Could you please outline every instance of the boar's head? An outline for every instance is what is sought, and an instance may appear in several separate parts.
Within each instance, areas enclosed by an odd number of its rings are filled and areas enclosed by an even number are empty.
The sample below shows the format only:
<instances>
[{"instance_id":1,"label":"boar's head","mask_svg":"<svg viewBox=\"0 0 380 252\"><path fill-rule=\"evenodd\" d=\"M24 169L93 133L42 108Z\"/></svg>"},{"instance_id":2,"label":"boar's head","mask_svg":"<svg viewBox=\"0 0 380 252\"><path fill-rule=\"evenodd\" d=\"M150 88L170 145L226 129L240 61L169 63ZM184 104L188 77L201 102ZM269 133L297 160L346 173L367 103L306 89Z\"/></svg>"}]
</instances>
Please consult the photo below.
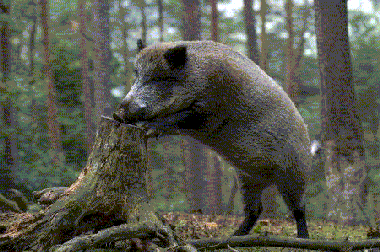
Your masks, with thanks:
<instances>
[{"instance_id":1,"label":"boar's head","mask_svg":"<svg viewBox=\"0 0 380 252\"><path fill-rule=\"evenodd\" d=\"M177 132L178 128L186 128L187 123L190 119L195 126L194 120L200 122L201 118L197 112L196 108L202 105L200 94L204 95L204 91L208 82L202 79L203 73L202 67L197 55L191 53L189 46L186 42L180 42L178 43L162 43L150 46L146 48L140 47L141 50L137 56L135 64L136 79L130 91L123 100L118 110L114 115L114 118L119 121L131 124L136 124L156 131L160 131L159 134L172 134Z\"/></svg>"}]
</instances>

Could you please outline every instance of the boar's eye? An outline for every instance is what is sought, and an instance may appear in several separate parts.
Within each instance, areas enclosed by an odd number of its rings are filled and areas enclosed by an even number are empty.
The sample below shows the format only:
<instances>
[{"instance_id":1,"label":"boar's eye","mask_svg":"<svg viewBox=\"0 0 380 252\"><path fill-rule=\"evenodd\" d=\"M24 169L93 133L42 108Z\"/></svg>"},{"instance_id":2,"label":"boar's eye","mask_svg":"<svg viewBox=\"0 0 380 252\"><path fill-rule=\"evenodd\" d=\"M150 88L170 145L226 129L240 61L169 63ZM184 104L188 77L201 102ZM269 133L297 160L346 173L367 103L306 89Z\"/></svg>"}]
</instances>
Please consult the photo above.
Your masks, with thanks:
<instances>
[{"instance_id":1,"label":"boar's eye","mask_svg":"<svg viewBox=\"0 0 380 252\"><path fill-rule=\"evenodd\" d=\"M138 70L136 69L134 69L134 72L137 77L138 75Z\"/></svg>"}]
</instances>

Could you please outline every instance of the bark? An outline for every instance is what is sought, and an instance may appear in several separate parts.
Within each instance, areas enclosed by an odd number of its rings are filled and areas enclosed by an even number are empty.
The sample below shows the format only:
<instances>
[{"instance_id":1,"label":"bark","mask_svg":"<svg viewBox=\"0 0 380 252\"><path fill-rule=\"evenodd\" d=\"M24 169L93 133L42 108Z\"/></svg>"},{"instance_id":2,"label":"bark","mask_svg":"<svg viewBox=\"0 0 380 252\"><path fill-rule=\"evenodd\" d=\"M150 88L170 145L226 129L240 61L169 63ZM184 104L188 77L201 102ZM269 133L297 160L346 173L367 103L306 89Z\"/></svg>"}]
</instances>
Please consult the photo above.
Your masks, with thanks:
<instances>
[{"instance_id":1,"label":"bark","mask_svg":"<svg viewBox=\"0 0 380 252\"><path fill-rule=\"evenodd\" d=\"M219 16L217 4L218 2L218 0L211 0L211 37L214 42L218 42L219 40L218 23L218 16Z\"/></svg>"},{"instance_id":2,"label":"bark","mask_svg":"<svg viewBox=\"0 0 380 252\"><path fill-rule=\"evenodd\" d=\"M246 34L247 36L246 45L248 52L248 57L257 64L259 63L258 53L257 48L256 27L256 19L253 8L254 1L252 0L244 0L244 18Z\"/></svg>"},{"instance_id":3,"label":"bark","mask_svg":"<svg viewBox=\"0 0 380 252\"><path fill-rule=\"evenodd\" d=\"M170 157L169 152L170 154L170 138L171 137L168 136L164 137L162 145L163 145L163 154L162 152L163 158L163 164L168 164L163 168L165 169L164 174L164 192L165 192L163 196L167 200L167 204L170 205L170 201L172 200L174 189L175 191L176 182L174 178L175 173L171 166L169 164L171 163L169 159Z\"/></svg>"},{"instance_id":4,"label":"bark","mask_svg":"<svg viewBox=\"0 0 380 252\"><path fill-rule=\"evenodd\" d=\"M262 70L267 71L268 69L269 62L268 61L268 49L266 29L266 20L267 8L267 4L266 0L261 0L261 8L260 12L261 20L261 49L260 66Z\"/></svg>"},{"instance_id":5,"label":"bark","mask_svg":"<svg viewBox=\"0 0 380 252\"><path fill-rule=\"evenodd\" d=\"M103 114L106 102L106 86L109 80L111 72L110 70L111 52L110 48L109 13L110 4L109 4L108 0L96 0L93 4L93 29L94 53L95 51L94 60L94 75L95 107L94 122L97 124Z\"/></svg>"},{"instance_id":6,"label":"bark","mask_svg":"<svg viewBox=\"0 0 380 252\"><path fill-rule=\"evenodd\" d=\"M153 172L153 167L151 154L152 152L151 143L150 145L148 140L147 145L147 171L146 175L147 191L148 197L150 198L154 196L154 189Z\"/></svg>"},{"instance_id":7,"label":"bark","mask_svg":"<svg viewBox=\"0 0 380 252\"><path fill-rule=\"evenodd\" d=\"M147 18L145 12L146 4L145 0L143 0L138 2L141 13L142 18L141 25L142 34L141 37L143 45L147 45Z\"/></svg>"},{"instance_id":8,"label":"bark","mask_svg":"<svg viewBox=\"0 0 380 252\"><path fill-rule=\"evenodd\" d=\"M186 41L191 41L200 40L201 38L201 20L200 5L200 1L198 0L182 0L183 7L182 30L183 39Z\"/></svg>"},{"instance_id":9,"label":"bark","mask_svg":"<svg viewBox=\"0 0 380 252\"><path fill-rule=\"evenodd\" d=\"M15 134L13 131L15 128L13 114L13 105L10 83L11 65L11 45L10 41L11 33L9 22L4 19L1 23L0 33L1 37L0 40L1 52L0 50L1 58L1 70L2 74L0 92L1 90L1 105L0 109L3 129L2 136L4 140L4 149L0 173L0 191L4 192L6 190L15 186L13 178L13 170L15 166L15 159L17 151L17 147L15 143ZM0 1L0 13L3 15L10 15L9 4Z\"/></svg>"},{"instance_id":10,"label":"bark","mask_svg":"<svg viewBox=\"0 0 380 252\"><path fill-rule=\"evenodd\" d=\"M185 173L186 185L185 192L186 196L189 206L189 211L192 212L201 211L203 207L203 178L203 171L207 164L207 160L205 158L206 151L204 146L189 137L182 137L186 140L185 155Z\"/></svg>"},{"instance_id":11,"label":"bark","mask_svg":"<svg viewBox=\"0 0 380 252\"><path fill-rule=\"evenodd\" d=\"M262 199L263 209L261 216L261 218L274 218L279 215L278 214L278 210L279 205L276 200L277 196L279 193L277 187L274 185L272 185L263 190L261 198Z\"/></svg>"},{"instance_id":12,"label":"bark","mask_svg":"<svg viewBox=\"0 0 380 252\"><path fill-rule=\"evenodd\" d=\"M11 57L10 50L11 52L10 35L11 37L9 23L6 21L2 21L0 33L1 33L0 44L1 42L1 68L2 76L1 80L2 96L2 117L6 132L3 137L4 137L5 147L4 154L5 164L10 170L14 163L14 159L12 151L13 147L12 140L13 134L11 133L12 121L12 102L9 91L10 89L9 84L11 69ZM8 5L2 1L0 3L1 13L9 16L9 5Z\"/></svg>"},{"instance_id":13,"label":"bark","mask_svg":"<svg viewBox=\"0 0 380 252\"><path fill-rule=\"evenodd\" d=\"M62 165L62 154L61 139L59 125L57 117L56 92L53 75L50 64L49 31L49 15L48 0L41 0L41 19L43 31L44 58L45 62L44 66L45 78L46 83L47 81L48 93L47 98L48 116L47 120L48 128L48 133L50 141L52 158L54 165L58 167Z\"/></svg>"},{"instance_id":14,"label":"bark","mask_svg":"<svg viewBox=\"0 0 380 252\"><path fill-rule=\"evenodd\" d=\"M0 244L0 249L9 249L6 251L21 251L25 250L38 251L78 251L82 249L94 248L107 243L124 239L139 238L147 239L157 237L165 241L167 246L174 246L181 243L174 240L173 234L170 228L163 225L162 218L152 212L147 199L147 195L145 175L146 169L146 148L145 131L132 125L121 125L108 118L102 118L96 137L93 150L87 162L76 182L68 188L54 204L44 213L33 216L29 215L23 224L18 223L19 229L17 235L11 232L3 235ZM93 232L92 236L87 234Z\"/></svg>"},{"instance_id":15,"label":"bark","mask_svg":"<svg viewBox=\"0 0 380 252\"><path fill-rule=\"evenodd\" d=\"M33 23L32 28L30 33L29 48L29 77L31 78L30 82L30 86L34 84L34 56L35 42L35 38L37 22L37 16L35 13L33 16Z\"/></svg>"},{"instance_id":16,"label":"bark","mask_svg":"<svg viewBox=\"0 0 380 252\"><path fill-rule=\"evenodd\" d=\"M239 180L237 175L235 174L234 173L233 180L233 187L232 187L230 195L229 200L226 207L226 214L229 215L233 213L234 209L234 201L239 190Z\"/></svg>"},{"instance_id":17,"label":"bark","mask_svg":"<svg viewBox=\"0 0 380 252\"><path fill-rule=\"evenodd\" d=\"M205 198L204 196L205 210L202 212L205 214L222 214L223 210L222 199L222 184L221 177L222 179L221 158L213 151L209 149L207 151L207 165L204 178L205 178Z\"/></svg>"},{"instance_id":18,"label":"bark","mask_svg":"<svg viewBox=\"0 0 380 252\"><path fill-rule=\"evenodd\" d=\"M122 1L120 1L119 4L119 12L120 16L119 17L121 25L120 29L122 30L122 39L124 44L123 47L122 53L125 64L124 69L124 74L123 81L125 85L125 91L129 90L132 84L131 82L131 78L133 73L133 64L130 62L131 52L128 47L127 41L128 37L128 30L132 27L129 23L125 21L127 13L127 7L123 7L122 5Z\"/></svg>"},{"instance_id":19,"label":"bark","mask_svg":"<svg viewBox=\"0 0 380 252\"><path fill-rule=\"evenodd\" d=\"M303 26L301 31L297 35L294 25L293 11L294 5L293 0L287 0L286 7L285 7L287 15L286 22L286 27L288 32L287 47L285 51L286 53L286 89L288 94L296 106L299 107L300 100L299 99L299 92L300 80L299 76L300 72L300 66L303 59L304 53L304 45L305 41L304 37L307 27L307 18L309 15L309 11L305 11L302 18ZM298 44L296 37L298 36L300 42Z\"/></svg>"},{"instance_id":20,"label":"bark","mask_svg":"<svg viewBox=\"0 0 380 252\"><path fill-rule=\"evenodd\" d=\"M326 162L325 169L329 198L331 203L328 215L330 219L340 223L349 224L354 224L358 222L358 215L366 197L365 183L368 172L366 168L363 143L363 133L356 107L354 87L352 81L352 69L348 36L347 2L339 0L319 0L315 2L317 43L321 81L322 101L322 139L325 149Z\"/></svg>"},{"instance_id":21,"label":"bark","mask_svg":"<svg viewBox=\"0 0 380 252\"><path fill-rule=\"evenodd\" d=\"M87 157L91 153L92 145L94 141L94 128L93 119L92 100L91 83L89 74L89 70L88 51L91 51L90 45L87 43L87 39L82 35L80 46L81 50L82 75L82 87L84 111L84 117L86 124L86 145ZM86 24L89 20L89 17L86 15L85 4L84 0L79 2L80 18L80 34L84 34L86 30Z\"/></svg>"},{"instance_id":22,"label":"bark","mask_svg":"<svg viewBox=\"0 0 380 252\"><path fill-rule=\"evenodd\" d=\"M164 42L164 28L163 13L164 11L163 0L159 0L157 1L158 9L158 17L159 35L159 40L160 42Z\"/></svg>"}]
</instances>

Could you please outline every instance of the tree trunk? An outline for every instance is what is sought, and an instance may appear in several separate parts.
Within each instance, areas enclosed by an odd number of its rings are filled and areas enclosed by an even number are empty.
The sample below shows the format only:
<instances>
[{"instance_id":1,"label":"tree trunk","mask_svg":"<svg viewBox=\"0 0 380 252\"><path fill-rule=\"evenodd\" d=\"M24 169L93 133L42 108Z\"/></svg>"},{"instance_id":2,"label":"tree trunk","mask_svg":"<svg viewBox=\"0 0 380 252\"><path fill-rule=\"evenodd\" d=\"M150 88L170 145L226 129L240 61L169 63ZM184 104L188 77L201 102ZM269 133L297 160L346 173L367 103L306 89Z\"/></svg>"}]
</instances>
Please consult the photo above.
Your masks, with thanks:
<instances>
[{"instance_id":1,"label":"tree trunk","mask_svg":"<svg viewBox=\"0 0 380 252\"><path fill-rule=\"evenodd\" d=\"M184 9L183 13L182 24L182 31L183 39L186 41L191 41L200 40L201 38L201 21L200 4L199 0L182 0L183 9Z\"/></svg>"},{"instance_id":2,"label":"tree trunk","mask_svg":"<svg viewBox=\"0 0 380 252\"><path fill-rule=\"evenodd\" d=\"M147 45L147 18L145 12L146 4L145 0L142 0L138 2L141 13L142 20L141 21L141 37L143 45Z\"/></svg>"},{"instance_id":3,"label":"tree trunk","mask_svg":"<svg viewBox=\"0 0 380 252\"><path fill-rule=\"evenodd\" d=\"M268 46L267 42L266 25L266 21L267 5L266 0L261 0L261 8L260 12L261 18L261 51L260 66L262 70L267 71L268 67Z\"/></svg>"},{"instance_id":4,"label":"tree trunk","mask_svg":"<svg viewBox=\"0 0 380 252\"><path fill-rule=\"evenodd\" d=\"M82 35L80 46L81 50L82 76L82 90L84 101L84 117L86 124L86 145L87 157L91 152L92 146L94 139L94 127L92 117L93 119L92 98L91 85L89 73L89 69L88 54L87 49L90 45L87 45L87 39ZM83 34L86 32L86 25L89 20L89 18L86 14L84 3L85 5L85 1L79 1L80 19L80 33Z\"/></svg>"},{"instance_id":5,"label":"tree trunk","mask_svg":"<svg viewBox=\"0 0 380 252\"><path fill-rule=\"evenodd\" d=\"M287 15L286 22L286 26L288 33L287 45L285 50L286 54L286 85L285 85L287 93L294 103L298 109L300 101L299 93L300 79L299 77L301 61L303 60L304 52L304 45L305 41L304 37L307 27L307 18L309 15L309 11L305 11L303 17L303 27L301 31L298 35L300 43L297 43L296 35L297 36L295 28L293 24L293 11L294 5L293 0L287 0L286 7L285 7Z\"/></svg>"},{"instance_id":6,"label":"tree trunk","mask_svg":"<svg viewBox=\"0 0 380 252\"><path fill-rule=\"evenodd\" d=\"M132 85L131 80L131 79L133 72L133 65L130 61L131 55L131 51L129 50L127 40L128 42L128 30L132 29L131 28L131 25L127 22L125 21L127 13L126 9L127 10L128 6L126 7L122 6L122 0L120 0L119 5L119 12L120 16L119 17L121 25L120 29L122 30L123 48L122 52L124 61L125 62L124 69L124 76L121 76L122 80L125 85L125 91L131 90L130 89Z\"/></svg>"},{"instance_id":7,"label":"tree trunk","mask_svg":"<svg viewBox=\"0 0 380 252\"><path fill-rule=\"evenodd\" d=\"M222 184L221 177L222 179L221 158L213 151L209 149L207 151L207 165L204 176L205 180L205 189L204 187L205 195L204 200L205 210L202 212L205 214L222 214L223 209L222 200Z\"/></svg>"},{"instance_id":8,"label":"tree trunk","mask_svg":"<svg viewBox=\"0 0 380 252\"><path fill-rule=\"evenodd\" d=\"M93 4L93 19L92 23L93 27L94 49L94 89L95 111L93 120L96 126L100 119L103 114L106 102L106 96L105 94L106 90L105 85L107 85L111 74L110 67L111 53L110 48L109 11L110 5L108 0L96 0Z\"/></svg>"},{"instance_id":9,"label":"tree trunk","mask_svg":"<svg viewBox=\"0 0 380 252\"><path fill-rule=\"evenodd\" d=\"M278 209L279 205L276 200L277 196L279 193L277 187L274 185L272 185L263 190L261 198L262 199L263 209L261 216L261 218L274 218L279 215L278 214Z\"/></svg>"},{"instance_id":10,"label":"tree trunk","mask_svg":"<svg viewBox=\"0 0 380 252\"><path fill-rule=\"evenodd\" d=\"M30 34L29 45L29 77L31 78L30 81L30 85L33 85L34 83L34 56L35 42L35 38L37 22L37 14L35 13L33 13L32 19L33 23Z\"/></svg>"},{"instance_id":11,"label":"tree trunk","mask_svg":"<svg viewBox=\"0 0 380 252\"><path fill-rule=\"evenodd\" d=\"M163 195L167 202L168 206L172 204L169 202L171 202L173 198L173 192L175 191L176 183L174 176L175 176L175 172L171 166L169 165L170 163L170 159L169 161L170 155L170 149L169 151L170 145L170 136L166 136L162 139L163 151L162 155L163 160L163 164L168 164L164 166L164 195Z\"/></svg>"},{"instance_id":12,"label":"tree trunk","mask_svg":"<svg viewBox=\"0 0 380 252\"><path fill-rule=\"evenodd\" d=\"M206 154L206 150L204 146L196 141L190 137L185 137L187 144L187 149L185 152L185 157L186 191L186 196L189 206L189 212L197 212L202 211L203 207L203 194L204 190L203 173L207 164Z\"/></svg>"},{"instance_id":13,"label":"tree trunk","mask_svg":"<svg viewBox=\"0 0 380 252\"><path fill-rule=\"evenodd\" d=\"M211 37L214 42L218 42L219 41L218 22L218 16L219 16L217 4L218 2L218 0L211 0Z\"/></svg>"},{"instance_id":14,"label":"tree trunk","mask_svg":"<svg viewBox=\"0 0 380 252\"><path fill-rule=\"evenodd\" d=\"M58 120L57 119L56 92L54 84L54 80L53 73L51 69L50 61L49 34L49 15L48 0L41 0L41 19L43 31L44 58L45 62L44 68L46 85L48 88L47 103L48 115L47 119L48 129L48 133L50 141L52 155L53 155L52 159L55 166L58 167L63 165L63 157L62 153L61 138Z\"/></svg>"},{"instance_id":15,"label":"tree trunk","mask_svg":"<svg viewBox=\"0 0 380 252\"><path fill-rule=\"evenodd\" d=\"M158 9L158 17L159 35L159 40L161 43L164 42L164 28L163 13L164 11L163 0L159 0L157 1Z\"/></svg>"},{"instance_id":16,"label":"tree trunk","mask_svg":"<svg viewBox=\"0 0 380 252\"><path fill-rule=\"evenodd\" d=\"M368 173L365 164L362 127L356 110L355 95L352 80L352 69L348 36L347 2L339 0L315 0L317 43L321 81L322 99L322 139L326 155L325 171L329 197L331 203L328 215L330 219L340 223L349 224L359 223L358 215L366 197L365 182Z\"/></svg>"},{"instance_id":17,"label":"tree trunk","mask_svg":"<svg viewBox=\"0 0 380 252\"><path fill-rule=\"evenodd\" d=\"M233 187L231 189L230 196L226 207L226 211L225 211L227 215L229 215L233 213L235 204L234 205L234 201L239 190L239 181L238 177L235 172L233 179Z\"/></svg>"},{"instance_id":18,"label":"tree trunk","mask_svg":"<svg viewBox=\"0 0 380 252\"><path fill-rule=\"evenodd\" d=\"M39 214L34 220L34 224L30 226L31 220L24 220L29 223L18 227L29 227L18 231L18 236L11 232L0 240L0 249L7 248L7 251L22 251L28 249L34 251L77 251L96 247L107 243L125 239L138 238L146 239L156 237L157 232L169 236L169 243L173 246L175 242L170 228L165 230L159 217L152 212L147 201L146 180L145 176L146 168L146 148L145 131L135 126L120 124L108 118L102 118L96 137L93 150L87 162L76 182L43 214ZM95 232L93 235L83 235L89 232ZM103 232L96 232L107 227ZM113 225L120 225L109 229Z\"/></svg>"},{"instance_id":19,"label":"tree trunk","mask_svg":"<svg viewBox=\"0 0 380 252\"><path fill-rule=\"evenodd\" d=\"M259 63L258 60L257 42L256 33L256 19L253 8L254 1L252 0L244 0L244 19L246 34L247 35L246 46L248 53L248 57L257 64Z\"/></svg>"},{"instance_id":20,"label":"tree trunk","mask_svg":"<svg viewBox=\"0 0 380 252\"><path fill-rule=\"evenodd\" d=\"M15 133L12 132L14 122L11 96L9 84L11 69L11 42L10 44L11 32L9 22L4 19L1 23L1 31L0 29L1 36L0 41L1 45L1 69L2 75L1 82L1 106L3 129L2 136L4 140L4 153L2 153L4 161L4 164L1 165L0 178L1 183L0 187L0 191L4 191L15 186L12 173L15 166L15 156L17 153L17 147L15 143ZM5 16L9 16L10 14L9 9L10 5L0 0L0 13Z\"/></svg>"}]
</instances>

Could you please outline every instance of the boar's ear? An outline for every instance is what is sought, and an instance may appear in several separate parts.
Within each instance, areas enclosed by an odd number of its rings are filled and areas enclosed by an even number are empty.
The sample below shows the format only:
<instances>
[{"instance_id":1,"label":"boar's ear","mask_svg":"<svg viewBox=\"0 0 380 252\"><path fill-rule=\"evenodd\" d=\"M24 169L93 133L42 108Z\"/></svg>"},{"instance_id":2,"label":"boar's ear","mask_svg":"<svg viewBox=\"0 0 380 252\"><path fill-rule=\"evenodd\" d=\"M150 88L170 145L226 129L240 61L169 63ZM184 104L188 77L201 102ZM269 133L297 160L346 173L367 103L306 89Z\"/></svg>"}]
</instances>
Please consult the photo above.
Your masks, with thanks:
<instances>
[{"instance_id":1,"label":"boar's ear","mask_svg":"<svg viewBox=\"0 0 380 252\"><path fill-rule=\"evenodd\" d=\"M138 53L147 46L143 44L142 39L138 39L137 41L137 45Z\"/></svg>"},{"instance_id":2,"label":"boar's ear","mask_svg":"<svg viewBox=\"0 0 380 252\"><path fill-rule=\"evenodd\" d=\"M180 45L173 48L168 49L163 55L169 65L169 66L171 69L180 68L184 66L186 64L187 60L187 49L185 45Z\"/></svg>"}]
</instances>

